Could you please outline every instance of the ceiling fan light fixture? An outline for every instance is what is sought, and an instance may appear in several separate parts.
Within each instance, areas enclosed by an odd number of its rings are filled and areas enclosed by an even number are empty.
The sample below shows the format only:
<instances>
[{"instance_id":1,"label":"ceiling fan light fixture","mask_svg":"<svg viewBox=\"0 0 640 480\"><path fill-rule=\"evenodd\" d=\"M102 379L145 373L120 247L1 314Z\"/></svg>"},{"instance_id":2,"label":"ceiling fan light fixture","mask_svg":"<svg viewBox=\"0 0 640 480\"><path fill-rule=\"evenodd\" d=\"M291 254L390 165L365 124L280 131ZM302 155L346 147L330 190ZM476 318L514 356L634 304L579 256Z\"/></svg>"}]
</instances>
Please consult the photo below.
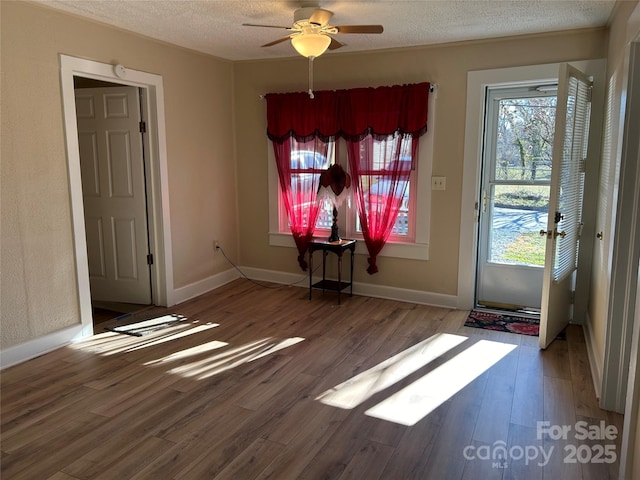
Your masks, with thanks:
<instances>
[{"instance_id":1,"label":"ceiling fan light fixture","mask_svg":"<svg viewBox=\"0 0 640 480\"><path fill-rule=\"evenodd\" d=\"M295 50L301 55L305 57L317 57L323 54L327 49L331 43L331 39L328 35L317 33L309 33L305 34L297 35L291 38L291 42Z\"/></svg>"}]
</instances>

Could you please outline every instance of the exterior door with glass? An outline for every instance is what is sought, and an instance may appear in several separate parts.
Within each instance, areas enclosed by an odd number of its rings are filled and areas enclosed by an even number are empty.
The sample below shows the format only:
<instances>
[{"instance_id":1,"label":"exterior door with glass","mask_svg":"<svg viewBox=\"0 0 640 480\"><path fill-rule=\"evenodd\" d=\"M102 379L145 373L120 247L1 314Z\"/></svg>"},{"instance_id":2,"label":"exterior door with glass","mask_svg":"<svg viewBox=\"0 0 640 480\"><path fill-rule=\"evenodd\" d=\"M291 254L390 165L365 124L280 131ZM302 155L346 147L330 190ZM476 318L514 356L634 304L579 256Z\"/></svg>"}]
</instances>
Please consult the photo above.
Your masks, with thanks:
<instances>
[{"instance_id":1,"label":"exterior door with glass","mask_svg":"<svg viewBox=\"0 0 640 480\"><path fill-rule=\"evenodd\" d=\"M556 105L555 86L540 86L532 85L513 88L492 88L487 91L481 197L479 206L480 218L476 288L476 303L482 306L518 310L538 310L541 306L542 289L545 254L545 239L539 233L547 227Z\"/></svg>"}]
</instances>

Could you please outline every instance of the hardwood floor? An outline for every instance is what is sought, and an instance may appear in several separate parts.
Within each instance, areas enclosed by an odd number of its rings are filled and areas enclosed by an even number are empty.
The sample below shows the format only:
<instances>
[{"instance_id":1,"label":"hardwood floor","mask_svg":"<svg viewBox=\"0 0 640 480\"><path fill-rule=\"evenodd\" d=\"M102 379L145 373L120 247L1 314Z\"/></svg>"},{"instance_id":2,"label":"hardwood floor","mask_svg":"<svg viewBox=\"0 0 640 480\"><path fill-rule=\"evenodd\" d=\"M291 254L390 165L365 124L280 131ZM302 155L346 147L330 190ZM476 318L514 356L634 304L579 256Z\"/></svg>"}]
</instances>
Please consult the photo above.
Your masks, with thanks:
<instances>
[{"instance_id":1,"label":"hardwood floor","mask_svg":"<svg viewBox=\"0 0 640 480\"><path fill-rule=\"evenodd\" d=\"M597 408L582 330L571 326L565 340L557 340L544 352L536 347L537 338L463 327L467 312L364 297L345 298L339 307L333 294L315 294L311 302L304 288L266 289L241 280L171 309L157 309L159 314L176 313L188 318L172 328L141 337L105 332L1 372L1 473L3 479L367 479L616 479L618 464L587 462L605 451L619 456L622 417ZM619 436L617 440L577 439L575 425L582 420L586 426L614 425ZM554 438L555 428L542 436L537 422L571 427L566 441Z\"/></svg>"}]
</instances>

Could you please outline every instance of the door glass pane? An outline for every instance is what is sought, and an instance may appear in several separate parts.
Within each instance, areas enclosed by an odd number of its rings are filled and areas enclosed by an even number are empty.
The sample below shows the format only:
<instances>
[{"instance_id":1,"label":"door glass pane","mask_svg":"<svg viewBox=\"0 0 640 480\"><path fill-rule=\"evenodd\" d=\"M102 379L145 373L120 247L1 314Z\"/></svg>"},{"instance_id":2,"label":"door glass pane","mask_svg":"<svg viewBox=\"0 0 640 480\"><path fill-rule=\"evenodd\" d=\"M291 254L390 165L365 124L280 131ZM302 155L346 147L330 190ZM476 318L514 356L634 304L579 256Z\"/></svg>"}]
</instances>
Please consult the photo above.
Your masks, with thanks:
<instances>
[{"instance_id":1,"label":"door glass pane","mask_svg":"<svg viewBox=\"0 0 640 480\"><path fill-rule=\"evenodd\" d=\"M546 230L547 224L549 197L549 185L494 185L493 189L491 210L492 214L490 240L489 261L496 263L536 266L544 266L546 238L540 235L540 230Z\"/></svg>"},{"instance_id":2,"label":"door glass pane","mask_svg":"<svg viewBox=\"0 0 640 480\"><path fill-rule=\"evenodd\" d=\"M503 99L499 101L494 179L499 181L538 182L549 182L551 177L551 170L553 139L557 98L555 95L546 97L516 98Z\"/></svg>"}]
</instances>

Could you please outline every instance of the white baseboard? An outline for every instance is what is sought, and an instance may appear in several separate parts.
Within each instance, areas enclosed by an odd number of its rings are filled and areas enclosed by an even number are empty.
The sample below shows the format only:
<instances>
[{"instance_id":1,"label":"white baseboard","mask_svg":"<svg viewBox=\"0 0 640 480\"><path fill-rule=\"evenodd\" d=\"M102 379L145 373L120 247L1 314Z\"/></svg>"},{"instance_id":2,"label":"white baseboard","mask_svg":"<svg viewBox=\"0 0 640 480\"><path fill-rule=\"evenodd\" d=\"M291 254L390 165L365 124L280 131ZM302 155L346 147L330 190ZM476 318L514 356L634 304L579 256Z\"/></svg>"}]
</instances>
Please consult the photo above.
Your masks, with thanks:
<instances>
[{"instance_id":1,"label":"white baseboard","mask_svg":"<svg viewBox=\"0 0 640 480\"><path fill-rule=\"evenodd\" d=\"M378 285L354 282L354 294L385 299L448 308L457 309L457 296L414 290Z\"/></svg>"},{"instance_id":2,"label":"white baseboard","mask_svg":"<svg viewBox=\"0 0 640 480\"><path fill-rule=\"evenodd\" d=\"M26 361L65 346L87 335L80 323L36 338L0 351L0 369L4 369L9 367Z\"/></svg>"},{"instance_id":3,"label":"white baseboard","mask_svg":"<svg viewBox=\"0 0 640 480\"><path fill-rule=\"evenodd\" d=\"M206 278L188 285L174 289L172 296L173 301L173 305L182 303L186 301L216 289L240 277L238 272L232 268L225 271Z\"/></svg>"},{"instance_id":4,"label":"white baseboard","mask_svg":"<svg viewBox=\"0 0 640 480\"><path fill-rule=\"evenodd\" d=\"M353 289L353 293L359 295L385 299L456 309L457 304L457 296L392 287L358 282L354 282ZM302 272L296 274L246 267L241 267L241 270L249 277L255 280L267 281L282 284L293 284L300 287L309 288L308 275Z\"/></svg>"},{"instance_id":5,"label":"white baseboard","mask_svg":"<svg viewBox=\"0 0 640 480\"><path fill-rule=\"evenodd\" d=\"M582 326L584 331L586 347L596 396L597 400L601 398L602 372L602 365L597 360L596 353L597 349L595 345L593 335L590 330L591 322L589 312L587 311L585 316L585 320Z\"/></svg>"}]
</instances>

